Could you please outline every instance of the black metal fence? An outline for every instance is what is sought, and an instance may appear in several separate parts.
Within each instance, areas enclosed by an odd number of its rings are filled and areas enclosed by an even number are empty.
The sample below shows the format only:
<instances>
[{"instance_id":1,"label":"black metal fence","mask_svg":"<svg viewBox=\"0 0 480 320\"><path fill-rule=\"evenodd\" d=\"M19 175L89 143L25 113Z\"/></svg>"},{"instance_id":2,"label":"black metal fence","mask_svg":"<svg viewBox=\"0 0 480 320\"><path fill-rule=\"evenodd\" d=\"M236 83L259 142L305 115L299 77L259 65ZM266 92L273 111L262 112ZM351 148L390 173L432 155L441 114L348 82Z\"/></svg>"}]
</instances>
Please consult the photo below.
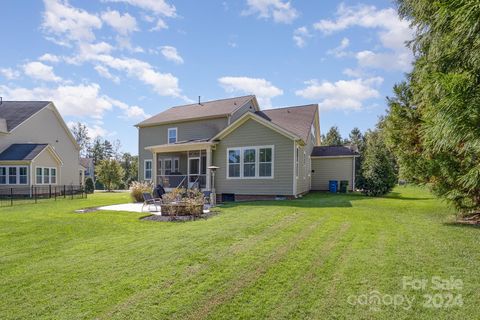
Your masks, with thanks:
<instances>
[{"instance_id":1,"label":"black metal fence","mask_svg":"<svg viewBox=\"0 0 480 320\"><path fill-rule=\"evenodd\" d=\"M84 186L78 185L63 185L59 186L55 185L49 185L47 186L4 187L0 187L0 207L11 206L18 204L25 204L43 202L41 201L48 200L86 198L87 196Z\"/></svg>"}]
</instances>

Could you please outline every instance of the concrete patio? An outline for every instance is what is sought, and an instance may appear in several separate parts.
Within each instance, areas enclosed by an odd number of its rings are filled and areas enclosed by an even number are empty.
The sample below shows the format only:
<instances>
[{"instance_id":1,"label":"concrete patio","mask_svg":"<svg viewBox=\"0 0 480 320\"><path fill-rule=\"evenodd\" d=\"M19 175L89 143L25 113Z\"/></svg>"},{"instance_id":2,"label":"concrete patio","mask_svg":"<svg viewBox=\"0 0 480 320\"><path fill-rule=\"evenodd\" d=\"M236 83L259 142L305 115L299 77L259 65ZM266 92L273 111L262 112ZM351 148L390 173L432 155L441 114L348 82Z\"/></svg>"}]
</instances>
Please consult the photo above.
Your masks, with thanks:
<instances>
[{"instance_id":1,"label":"concrete patio","mask_svg":"<svg viewBox=\"0 0 480 320\"><path fill-rule=\"evenodd\" d=\"M105 206L97 208L98 210L111 211L120 211L133 212L142 213L140 212L150 213L156 215L161 215L160 207L158 205L158 212L156 207L153 205L145 205L144 207L143 203L124 203L126 204L121 204ZM205 206L203 211L204 213L208 213L210 212L209 207L210 206Z\"/></svg>"}]
</instances>

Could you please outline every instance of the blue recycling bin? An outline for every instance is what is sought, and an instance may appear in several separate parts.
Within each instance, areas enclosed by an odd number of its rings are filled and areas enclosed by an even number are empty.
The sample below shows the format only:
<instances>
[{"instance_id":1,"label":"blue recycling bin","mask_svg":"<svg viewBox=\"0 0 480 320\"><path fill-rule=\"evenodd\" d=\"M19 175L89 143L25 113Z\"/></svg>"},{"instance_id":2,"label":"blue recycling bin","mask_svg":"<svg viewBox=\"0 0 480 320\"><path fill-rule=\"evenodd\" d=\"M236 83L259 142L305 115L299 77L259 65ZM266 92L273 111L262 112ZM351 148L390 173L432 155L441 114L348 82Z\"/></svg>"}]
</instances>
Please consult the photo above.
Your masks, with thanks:
<instances>
[{"instance_id":1,"label":"blue recycling bin","mask_svg":"<svg viewBox=\"0 0 480 320\"><path fill-rule=\"evenodd\" d=\"M330 180L329 183L329 192L334 193L336 193L338 189L338 181L334 180Z\"/></svg>"}]
</instances>

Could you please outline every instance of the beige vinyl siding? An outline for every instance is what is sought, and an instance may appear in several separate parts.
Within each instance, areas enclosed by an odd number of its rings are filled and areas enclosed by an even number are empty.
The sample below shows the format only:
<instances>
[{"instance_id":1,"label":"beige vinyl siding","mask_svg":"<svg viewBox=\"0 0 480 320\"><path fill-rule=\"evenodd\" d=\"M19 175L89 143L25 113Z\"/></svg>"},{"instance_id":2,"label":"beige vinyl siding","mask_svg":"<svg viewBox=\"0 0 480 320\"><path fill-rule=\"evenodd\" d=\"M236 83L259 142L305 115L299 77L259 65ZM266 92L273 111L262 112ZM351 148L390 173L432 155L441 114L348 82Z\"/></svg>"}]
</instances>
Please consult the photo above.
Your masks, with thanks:
<instances>
[{"instance_id":1,"label":"beige vinyl siding","mask_svg":"<svg viewBox=\"0 0 480 320\"><path fill-rule=\"evenodd\" d=\"M250 119L238 128L228 135L218 144L213 152L213 165L220 167L218 168L216 175L215 187L218 194L225 193L229 193L249 195L293 195L293 155L294 141L263 125L254 120ZM274 145L273 169L274 173L274 178L236 179L227 179L227 148L254 146L269 146Z\"/></svg>"},{"instance_id":2,"label":"beige vinyl siding","mask_svg":"<svg viewBox=\"0 0 480 320\"><path fill-rule=\"evenodd\" d=\"M145 127L138 128L139 132L139 179L144 181L144 160L152 160L153 156L151 152L145 149L145 147L157 145L167 144L168 140L167 141L168 128L177 128L177 141L184 141L194 139L210 139L227 126L227 117L221 117L221 118L197 120L193 121L182 122Z\"/></svg>"},{"instance_id":3,"label":"beige vinyl siding","mask_svg":"<svg viewBox=\"0 0 480 320\"><path fill-rule=\"evenodd\" d=\"M309 139L309 142L304 146L299 146L299 175L296 181L296 194L302 194L307 192L310 190L311 178L311 160L310 156L312 152L314 145L312 139ZM305 156L305 162L304 161L304 154Z\"/></svg>"},{"instance_id":4,"label":"beige vinyl siding","mask_svg":"<svg viewBox=\"0 0 480 320\"><path fill-rule=\"evenodd\" d=\"M46 107L20 125L8 134L0 136L0 150L4 149L9 145L13 143L48 143L53 147L63 163L61 170L60 180L58 180L58 184L72 184L77 185L79 182L79 152L58 119L54 112L50 107Z\"/></svg>"},{"instance_id":5,"label":"beige vinyl siding","mask_svg":"<svg viewBox=\"0 0 480 320\"><path fill-rule=\"evenodd\" d=\"M248 102L240 108L234 112L230 118L230 124L234 122L239 118L245 113L249 111L251 112L255 112L255 109L252 101L250 101Z\"/></svg>"},{"instance_id":6,"label":"beige vinyl siding","mask_svg":"<svg viewBox=\"0 0 480 320\"><path fill-rule=\"evenodd\" d=\"M312 158L312 170L314 170L314 173L312 173L312 190L318 190L325 191L329 189L329 180L349 180L349 188L351 191L353 184L353 157L339 157L337 158Z\"/></svg>"},{"instance_id":7,"label":"beige vinyl siding","mask_svg":"<svg viewBox=\"0 0 480 320\"><path fill-rule=\"evenodd\" d=\"M31 184L36 185L36 167L56 168L57 170L56 179L57 177L57 185L61 185L65 183L61 183L62 179L61 177L63 174L62 169L56 160L53 156L48 150L44 149L32 162L31 179ZM77 179L73 184L77 185L79 182L79 167L77 163L76 171L77 175Z\"/></svg>"}]
</instances>

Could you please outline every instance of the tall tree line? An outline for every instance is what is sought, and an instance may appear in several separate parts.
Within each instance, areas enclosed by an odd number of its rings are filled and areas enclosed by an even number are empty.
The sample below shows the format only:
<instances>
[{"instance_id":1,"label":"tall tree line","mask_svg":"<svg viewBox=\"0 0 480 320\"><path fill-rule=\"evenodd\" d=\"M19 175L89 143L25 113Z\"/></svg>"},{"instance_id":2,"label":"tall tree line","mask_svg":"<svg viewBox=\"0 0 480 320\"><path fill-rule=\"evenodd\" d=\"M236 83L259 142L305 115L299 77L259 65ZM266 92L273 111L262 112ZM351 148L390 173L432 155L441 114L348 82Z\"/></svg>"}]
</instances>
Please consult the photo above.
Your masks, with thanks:
<instances>
[{"instance_id":1,"label":"tall tree line","mask_svg":"<svg viewBox=\"0 0 480 320\"><path fill-rule=\"evenodd\" d=\"M81 149L80 153L82 157L94 159L92 160L96 169L103 161L106 161L115 160L123 170L121 180L126 187L133 181L138 180L138 156L131 155L130 153L121 151L122 148L121 143L118 139L111 141L98 137L92 140L89 135L88 129L84 124L77 122L72 128L72 132ZM95 170L95 177L97 174L97 170Z\"/></svg>"},{"instance_id":2,"label":"tall tree line","mask_svg":"<svg viewBox=\"0 0 480 320\"><path fill-rule=\"evenodd\" d=\"M453 203L458 210L465 213L480 210L480 22L480 6L477 0L438 1L422 0L397 0L400 15L409 20L417 32L410 44L415 56L413 70L402 83L397 84L394 89L394 96L388 99L388 113L385 119L386 142L390 149L394 153L400 168L400 174L408 180L429 185L435 194Z\"/></svg>"}]
</instances>

